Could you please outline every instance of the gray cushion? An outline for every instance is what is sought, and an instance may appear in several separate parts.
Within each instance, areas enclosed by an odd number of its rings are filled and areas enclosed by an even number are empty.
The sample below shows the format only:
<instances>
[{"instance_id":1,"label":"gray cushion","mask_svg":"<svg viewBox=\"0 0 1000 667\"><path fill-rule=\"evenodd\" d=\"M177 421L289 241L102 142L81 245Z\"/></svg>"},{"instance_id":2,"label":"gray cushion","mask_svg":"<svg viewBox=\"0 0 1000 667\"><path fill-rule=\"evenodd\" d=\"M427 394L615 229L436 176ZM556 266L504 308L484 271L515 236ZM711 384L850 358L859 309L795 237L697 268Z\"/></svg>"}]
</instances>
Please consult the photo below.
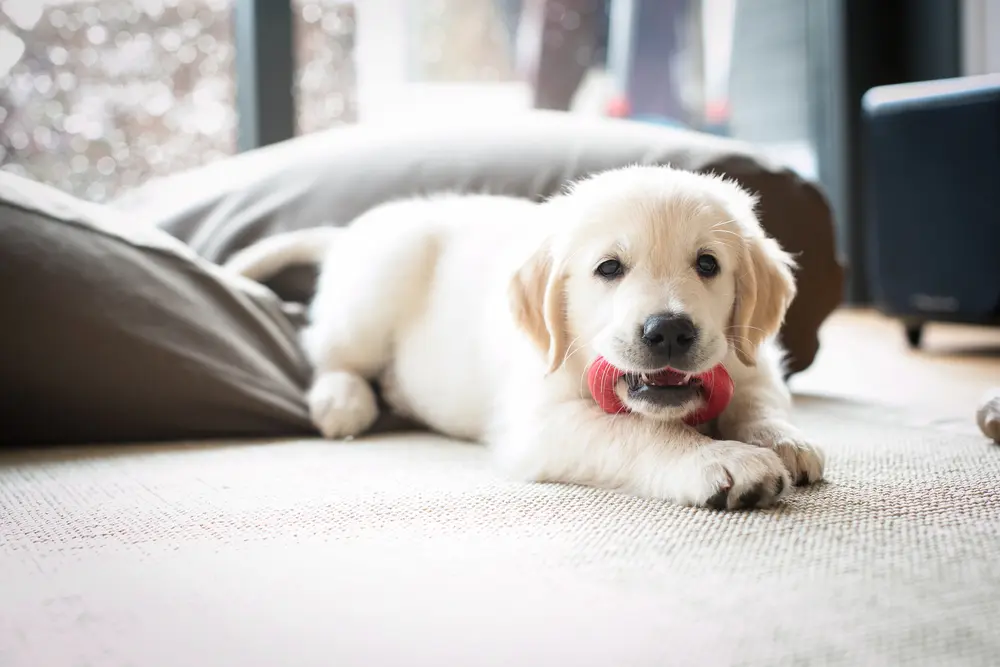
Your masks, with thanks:
<instances>
[{"instance_id":1,"label":"gray cushion","mask_svg":"<svg viewBox=\"0 0 1000 667\"><path fill-rule=\"evenodd\" d=\"M18 444L268 435L313 432L301 394L310 372L295 342L295 331L279 300L261 285L227 275L164 232L9 174L0 172L0 311L5 319L0 331L0 400L6 412L0 442Z\"/></svg>"},{"instance_id":2,"label":"gray cushion","mask_svg":"<svg viewBox=\"0 0 1000 667\"><path fill-rule=\"evenodd\" d=\"M119 209L135 211L189 244L203 256L218 263L249 243L280 231L347 222L374 205L387 199L443 190L478 191L545 199L570 180L595 171L631 164L672 164L682 168L727 174L759 194L763 225L800 261L799 298L793 303L783 333L793 372L807 368L818 350L817 329L841 300L844 272L837 258L831 212L819 190L787 170L768 163L745 144L731 140L635 122L588 118L555 112L532 112L514 116L504 125L472 120L411 127L352 126L311 135L253 152L148 186L115 203ZM311 295L312 273L299 271L280 276L269 284L283 299L303 301Z\"/></svg>"}]
</instances>

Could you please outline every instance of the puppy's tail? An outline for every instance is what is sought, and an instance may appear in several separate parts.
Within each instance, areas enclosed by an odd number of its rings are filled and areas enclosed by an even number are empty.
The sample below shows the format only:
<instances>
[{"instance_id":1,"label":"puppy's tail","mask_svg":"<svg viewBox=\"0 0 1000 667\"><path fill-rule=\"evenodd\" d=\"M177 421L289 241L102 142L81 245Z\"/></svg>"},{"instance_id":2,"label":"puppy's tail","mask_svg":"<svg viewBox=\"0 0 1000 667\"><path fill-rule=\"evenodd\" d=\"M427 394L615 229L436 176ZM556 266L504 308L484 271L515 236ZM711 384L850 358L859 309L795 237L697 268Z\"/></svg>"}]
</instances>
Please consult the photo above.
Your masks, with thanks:
<instances>
[{"instance_id":1,"label":"puppy's tail","mask_svg":"<svg viewBox=\"0 0 1000 667\"><path fill-rule=\"evenodd\" d=\"M256 281L262 281L293 265L307 265L320 263L335 239L345 231L341 228L318 227L274 235L249 246L231 256L224 265L226 269Z\"/></svg>"}]
</instances>

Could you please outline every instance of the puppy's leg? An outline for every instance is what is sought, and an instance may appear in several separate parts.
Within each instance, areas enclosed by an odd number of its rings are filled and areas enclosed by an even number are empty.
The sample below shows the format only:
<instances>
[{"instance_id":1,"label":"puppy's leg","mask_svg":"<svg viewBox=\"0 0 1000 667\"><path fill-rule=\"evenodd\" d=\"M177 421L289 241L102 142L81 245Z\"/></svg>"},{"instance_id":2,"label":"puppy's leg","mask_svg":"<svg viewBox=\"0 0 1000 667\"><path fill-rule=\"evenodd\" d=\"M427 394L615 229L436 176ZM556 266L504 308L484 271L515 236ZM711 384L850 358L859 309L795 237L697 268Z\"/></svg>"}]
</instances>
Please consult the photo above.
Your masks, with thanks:
<instances>
[{"instance_id":1,"label":"puppy's leg","mask_svg":"<svg viewBox=\"0 0 1000 667\"><path fill-rule=\"evenodd\" d=\"M773 504L791 484L788 472L774 451L737 442L712 440L683 425L653 421L637 415L607 415L589 401L574 399L552 405L540 405L526 414L511 419L491 438L494 452L503 468L511 475L524 480L571 483L624 491L638 496L668 500L679 504L728 509L763 507Z\"/></svg>"},{"instance_id":2,"label":"puppy's leg","mask_svg":"<svg viewBox=\"0 0 1000 667\"><path fill-rule=\"evenodd\" d=\"M718 425L722 437L774 450L788 469L796 485L810 484L823 479L825 460L822 451L810 442L800 430L790 422L791 396L781 376L780 349L768 344L760 349L757 367L749 368L734 360L728 366L735 382L735 392L730 404L719 418Z\"/></svg>"},{"instance_id":3,"label":"puppy's leg","mask_svg":"<svg viewBox=\"0 0 1000 667\"><path fill-rule=\"evenodd\" d=\"M369 229L355 231L325 257L317 285L317 292L310 309L310 324L302 333L303 347L314 368L314 381L307 398L313 422L325 437L333 439L359 435L372 426L378 416L377 400L369 382L384 370L391 359L393 339L423 302L436 248L431 237L385 225L371 225Z\"/></svg>"},{"instance_id":4,"label":"puppy's leg","mask_svg":"<svg viewBox=\"0 0 1000 667\"><path fill-rule=\"evenodd\" d=\"M349 438L361 434L373 425L379 414L376 397L368 381L358 374L344 370L331 370L318 373L307 395L307 399L311 418L314 424L324 437L331 439Z\"/></svg>"},{"instance_id":5,"label":"puppy's leg","mask_svg":"<svg viewBox=\"0 0 1000 667\"><path fill-rule=\"evenodd\" d=\"M1000 443L1000 388L993 388L984 395L977 411L977 423L983 434L997 442Z\"/></svg>"}]
</instances>

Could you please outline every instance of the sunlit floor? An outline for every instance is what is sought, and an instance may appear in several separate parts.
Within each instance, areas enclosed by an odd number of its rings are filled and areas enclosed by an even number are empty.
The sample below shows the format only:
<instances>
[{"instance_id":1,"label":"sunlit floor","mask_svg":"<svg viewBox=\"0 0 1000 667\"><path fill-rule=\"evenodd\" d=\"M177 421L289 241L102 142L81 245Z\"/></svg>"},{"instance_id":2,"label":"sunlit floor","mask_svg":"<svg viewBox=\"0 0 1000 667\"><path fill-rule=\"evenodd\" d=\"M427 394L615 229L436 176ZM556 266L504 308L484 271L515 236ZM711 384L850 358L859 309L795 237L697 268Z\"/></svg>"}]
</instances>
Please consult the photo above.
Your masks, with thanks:
<instances>
[{"instance_id":1,"label":"sunlit floor","mask_svg":"<svg viewBox=\"0 0 1000 667\"><path fill-rule=\"evenodd\" d=\"M979 399L988 388L1000 385L1000 328L979 327L945 324L931 324L925 330L923 343L919 351L908 348L900 322L866 310L841 310L831 317L821 331L821 350L813 366L791 380L795 393L827 396L879 403L925 412L928 419L971 419Z\"/></svg>"}]
</instances>

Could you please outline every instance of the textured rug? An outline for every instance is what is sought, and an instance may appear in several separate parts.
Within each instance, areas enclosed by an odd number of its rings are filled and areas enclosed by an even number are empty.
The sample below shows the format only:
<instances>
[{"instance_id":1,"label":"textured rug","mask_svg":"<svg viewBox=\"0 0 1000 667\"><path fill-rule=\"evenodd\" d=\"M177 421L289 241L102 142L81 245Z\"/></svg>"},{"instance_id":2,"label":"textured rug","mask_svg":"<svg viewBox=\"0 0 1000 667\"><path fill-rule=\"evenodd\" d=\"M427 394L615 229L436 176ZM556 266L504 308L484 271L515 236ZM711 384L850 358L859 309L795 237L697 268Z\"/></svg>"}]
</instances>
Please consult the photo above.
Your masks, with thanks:
<instances>
[{"instance_id":1,"label":"textured rug","mask_svg":"<svg viewBox=\"0 0 1000 667\"><path fill-rule=\"evenodd\" d=\"M828 481L769 511L730 513L681 508L607 492L557 485L520 485L495 477L481 448L425 435L404 435L338 444L315 441L195 444L0 453L0 665L6 667L234 665L238 666L532 665L852 665L996 665L1000 655L1000 448L975 434L921 423L887 410L814 399L800 401L799 422L828 449Z\"/></svg>"}]
</instances>

